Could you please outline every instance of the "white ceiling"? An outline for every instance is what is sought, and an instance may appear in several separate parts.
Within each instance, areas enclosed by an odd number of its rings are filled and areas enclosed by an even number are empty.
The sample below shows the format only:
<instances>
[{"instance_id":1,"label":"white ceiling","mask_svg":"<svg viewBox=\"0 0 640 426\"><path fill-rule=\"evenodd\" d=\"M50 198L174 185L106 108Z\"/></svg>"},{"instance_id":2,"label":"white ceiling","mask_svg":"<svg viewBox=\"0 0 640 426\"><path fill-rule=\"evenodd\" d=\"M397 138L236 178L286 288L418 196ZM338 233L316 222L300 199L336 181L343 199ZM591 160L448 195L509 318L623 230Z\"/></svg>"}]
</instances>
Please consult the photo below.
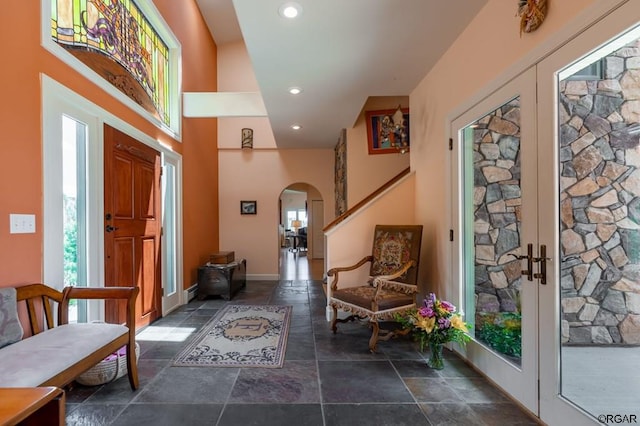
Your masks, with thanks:
<instances>
[{"instance_id":1,"label":"white ceiling","mask_svg":"<svg viewBox=\"0 0 640 426\"><path fill-rule=\"evenodd\" d=\"M243 39L251 60L278 148L333 148L337 142L341 128L352 128L367 99L373 96L408 96L480 9L486 4L487 0L295 0L304 10L297 20L286 20L278 15L279 7L289 0L196 0L217 44L221 45ZM286 91L291 85L300 87L305 91L295 98ZM303 128L295 132L290 127L295 122Z\"/></svg>"}]
</instances>

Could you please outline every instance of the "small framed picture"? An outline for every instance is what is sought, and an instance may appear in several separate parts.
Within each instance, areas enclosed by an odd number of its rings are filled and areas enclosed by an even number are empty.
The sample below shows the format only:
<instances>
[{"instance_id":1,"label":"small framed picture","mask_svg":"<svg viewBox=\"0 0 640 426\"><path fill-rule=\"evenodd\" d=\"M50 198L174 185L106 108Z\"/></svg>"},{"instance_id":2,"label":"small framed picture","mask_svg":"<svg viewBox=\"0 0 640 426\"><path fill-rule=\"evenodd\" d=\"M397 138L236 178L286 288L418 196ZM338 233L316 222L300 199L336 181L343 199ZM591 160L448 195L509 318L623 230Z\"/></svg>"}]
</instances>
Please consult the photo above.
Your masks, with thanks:
<instances>
[{"instance_id":1,"label":"small framed picture","mask_svg":"<svg viewBox=\"0 0 640 426\"><path fill-rule=\"evenodd\" d=\"M240 206L241 214L244 215L253 215L257 214L257 202L255 201L242 201L240 202Z\"/></svg>"}]
</instances>

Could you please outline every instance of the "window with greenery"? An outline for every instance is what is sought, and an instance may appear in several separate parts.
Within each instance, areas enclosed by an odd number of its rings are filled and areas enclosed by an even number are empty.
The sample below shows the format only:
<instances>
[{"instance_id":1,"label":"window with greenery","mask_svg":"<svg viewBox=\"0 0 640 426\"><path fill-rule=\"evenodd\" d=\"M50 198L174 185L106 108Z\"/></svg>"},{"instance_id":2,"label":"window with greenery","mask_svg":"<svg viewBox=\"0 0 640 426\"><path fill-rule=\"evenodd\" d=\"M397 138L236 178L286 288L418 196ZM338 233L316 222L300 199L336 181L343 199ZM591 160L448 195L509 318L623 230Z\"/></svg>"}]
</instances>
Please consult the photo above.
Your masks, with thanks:
<instances>
[{"instance_id":1,"label":"window with greenery","mask_svg":"<svg viewBox=\"0 0 640 426\"><path fill-rule=\"evenodd\" d=\"M63 258L64 286L87 286L87 208L86 186L87 146L87 125L73 118L62 115L62 169L63 225ZM70 301L69 320L82 322L86 321L86 302Z\"/></svg>"}]
</instances>

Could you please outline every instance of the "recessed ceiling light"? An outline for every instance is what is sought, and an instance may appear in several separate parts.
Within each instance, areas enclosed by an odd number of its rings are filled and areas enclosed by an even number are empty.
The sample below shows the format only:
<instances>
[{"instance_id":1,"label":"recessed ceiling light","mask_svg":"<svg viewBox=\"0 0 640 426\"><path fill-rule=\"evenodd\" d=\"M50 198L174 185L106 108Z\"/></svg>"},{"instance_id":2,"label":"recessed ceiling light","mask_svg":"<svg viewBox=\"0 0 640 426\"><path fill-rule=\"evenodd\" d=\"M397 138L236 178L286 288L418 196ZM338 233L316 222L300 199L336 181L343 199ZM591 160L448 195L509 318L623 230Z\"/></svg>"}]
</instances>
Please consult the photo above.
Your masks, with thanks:
<instances>
[{"instance_id":1,"label":"recessed ceiling light","mask_svg":"<svg viewBox=\"0 0 640 426\"><path fill-rule=\"evenodd\" d=\"M303 127L302 126L298 124L295 124L290 127L294 130L299 130Z\"/></svg>"},{"instance_id":2,"label":"recessed ceiling light","mask_svg":"<svg viewBox=\"0 0 640 426\"><path fill-rule=\"evenodd\" d=\"M298 87L290 87L288 90L289 93L293 95L296 95L301 93L302 91L302 89Z\"/></svg>"},{"instance_id":3,"label":"recessed ceiling light","mask_svg":"<svg viewBox=\"0 0 640 426\"><path fill-rule=\"evenodd\" d=\"M279 9L279 15L285 18L292 19L298 17L302 12L302 8L300 4L293 2L288 2L281 5Z\"/></svg>"}]
</instances>

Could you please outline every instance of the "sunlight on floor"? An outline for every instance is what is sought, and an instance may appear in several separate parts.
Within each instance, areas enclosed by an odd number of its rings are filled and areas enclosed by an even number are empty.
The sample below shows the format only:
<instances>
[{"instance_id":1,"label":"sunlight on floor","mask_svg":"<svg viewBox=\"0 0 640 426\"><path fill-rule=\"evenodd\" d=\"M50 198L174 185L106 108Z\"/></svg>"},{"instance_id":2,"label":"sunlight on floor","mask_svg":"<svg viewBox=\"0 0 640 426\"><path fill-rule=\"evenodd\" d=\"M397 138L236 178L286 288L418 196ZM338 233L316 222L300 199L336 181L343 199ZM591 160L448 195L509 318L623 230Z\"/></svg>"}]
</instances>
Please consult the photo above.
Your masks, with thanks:
<instances>
[{"instance_id":1,"label":"sunlight on floor","mask_svg":"<svg viewBox=\"0 0 640 426\"><path fill-rule=\"evenodd\" d=\"M136 340L143 341L153 341L176 342L181 342L185 341L196 331L196 327L176 327L148 326L136 335Z\"/></svg>"}]
</instances>

